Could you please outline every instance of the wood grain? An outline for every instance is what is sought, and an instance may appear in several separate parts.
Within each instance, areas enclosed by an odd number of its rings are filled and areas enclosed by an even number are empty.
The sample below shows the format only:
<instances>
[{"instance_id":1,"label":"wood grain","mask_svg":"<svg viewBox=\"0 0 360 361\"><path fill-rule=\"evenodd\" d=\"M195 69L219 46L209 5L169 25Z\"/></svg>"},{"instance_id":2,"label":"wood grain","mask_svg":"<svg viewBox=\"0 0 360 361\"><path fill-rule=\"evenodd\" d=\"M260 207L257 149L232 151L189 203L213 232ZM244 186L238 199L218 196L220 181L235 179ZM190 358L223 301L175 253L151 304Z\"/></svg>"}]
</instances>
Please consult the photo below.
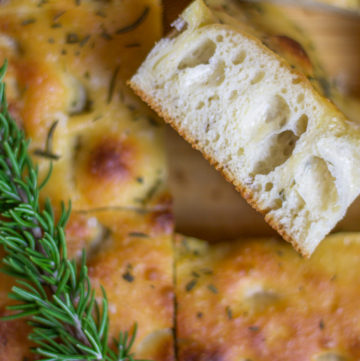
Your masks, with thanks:
<instances>
[{"instance_id":1,"label":"wood grain","mask_svg":"<svg viewBox=\"0 0 360 361\"><path fill-rule=\"evenodd\" d=\"M253 210L221 175L208 164L206 160L171 129L167 126L167 142L170 186L174 197L175 218L177 223L177 231L185 234L212 240L234 239L243 236L271 236L275 234L265 222L262 217ZM311 36L316 47L321 61L333 80L339 84L344 91L360 98L360 17L355 15L328 11L311 8L304 9L299 7L283 6L284 11ZM337 230L360 231L360 197L349 211L347 217L338 225ZM179 0L164 0L164 8L165 29L170 29L169 25L177 16L189 1Z\"/></svg>"}]
</instances>

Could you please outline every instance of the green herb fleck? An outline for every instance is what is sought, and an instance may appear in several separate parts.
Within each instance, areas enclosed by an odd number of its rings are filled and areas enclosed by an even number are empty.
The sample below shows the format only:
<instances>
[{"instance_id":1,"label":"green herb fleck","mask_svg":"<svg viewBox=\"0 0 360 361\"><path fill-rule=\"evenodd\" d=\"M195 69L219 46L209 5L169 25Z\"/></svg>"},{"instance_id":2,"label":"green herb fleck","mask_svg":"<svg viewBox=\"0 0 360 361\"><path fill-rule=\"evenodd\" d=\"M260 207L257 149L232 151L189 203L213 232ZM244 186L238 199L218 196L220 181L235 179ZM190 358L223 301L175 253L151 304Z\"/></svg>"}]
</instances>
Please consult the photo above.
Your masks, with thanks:
<instances>
[{"instance_id":1,"label":"green herb fleck","mask_svg":"<svg viewBox=\"0 0 360 361\"><path fill-rule=\"evenodd\" d=\"M226 314L229 320L231 320L233 316L232 314L232 310L231 310L230 306L226 306Z\"/></svg>"},{"instance_id":2,"label":"green herb fleck","mask_svg":"<svg viewBox=\"0 0 360 361\"><path fill-rule=\"evenodd\" d=\"M144 205L148 203L154 196L157 192L162 184L162 179L157 179L154 183L150 188L142 199L137 198L135 201Z\"/></svg>"},{"instance_id":3,"label":"green herb fleck","mask_svg":"<svg viewBox=\"0 0 360 361\"><path fill-rule=\"evenodd\" d=\"M195 279L193 279L187 283L185 287L186 291L189 292L196 286L197 282L197 280Z\"/></svg>"},{"instance_id":4,"label":"green herb fleck","mask_svg":"<svg viewBox=\"0 0 360 361\"><path fill-rule=\"evenodd\" d=\"M66 11L61 11L56 14L55 15L53 18L53 22L56 23L58 19L66 13Z\"/></svg>"},{"instance_id":5,"label":"green herb fleck","mask_svg":"<svg viewBox=\"0 0 360 361\"><path fill-rule=\"evenodd\" d=\"M125 48L136 48L141 46L141 44L139 43L128 43L130 44L125 44Z\"/></svg>"},{"instance_id":6,"label":"green herb fleck","mask_svg":"<svg viewBox=\"0 0 360 361\"><path fill-rule=\"evenodd\" d=\"M206 287L210 290L209 291L215 294L218 294L218 289L214 286L216 285L210 284Z\"/></svg>"},{"instance_id":7,"label":"green herb fleck","mask_svg":"<svg viewBox=\"0 0 360 361\"><path fill-rule=\"evenodd\" d=\"M134 281L134 277L129 271L128 269L126 272L126 274L125 272L122 276L124 280L130 283L132 283Z\"/></svg>"},{"instance_id":8,"label":"green herb fleck","mask_svg":"<svg viewBox=\"0 0 360 361\"><path fill-rule=\"evenodd\" d=\"M100 36L104 39L108 41L112 40L113 37L108 32L104 25L102 23L101 27L101 31Z\"/></svg>"},{"instance_id":9,"label":"green herb fleck","mask_svg":"<svg viewBox=\"0 0 360 361\"><path fill-rule=\"evenodd\" d=\"M248 329L251 331L255 332L259 331L259 327L254 325L255 326L250 326Z\"/></svg>"},{"instance_id":10,"label":"green herb fleck","mask_svg":"<svg viewBox=\"0 0 360 361\"><path fill-rule=\"evenodd\" d=\"M28 25L33 24L37 21L36 20L35 18L28 18L30 19L26 19L21 22L21 25L24 26Z\"/></svg>"},{"instance_id":11,"label":"green herb fleck","mask_svg":"<svg viewBox=\"0 0 360 361\"><path fill-rule=\"evenodd\" d=\"M52 142L53 144L53 136L57 126L58 122L59 121L55 121L51 126L48 132L45 146L45 150L37 149L34 150L34 154L38 156L39 156L53 160L58 160L61 156L54 154L52 149L53 147Z\"/></svg>"},{"instance_id":12,"label":"green herb fleck","mask_svg":"<svg viewBox=\"0 0 360 361\"><path fill-rule=\"evenodd\" d=\"M199 278L200 277L199 273L195 272L197 271L192 271L191 274L193 277Z\"/></svg>"},{"instance_id":13,"label":"green herb fleck","mask_svg":"<svg viewBox=\"0 0 360 361\"><path fill-rule=\"evenodd\" d=\"M79 42L79 46L82 47L88 42L91 36L92 35L87 35Z\"/></svg>"},{"instance_id":14,"label":"green herb fleck","mask_svg":"<svg viewBox=\"0 0 360 361\"><path fill-rule=\"evenodd\" d=\"M145 7L143 11L139 17L131 24L117 30L116 29L116 34L122 34L130 32L134 30L144 22L149 13L150 9L149 7Z\"/></svg>"},{"instance_id":15,"label":"green herb fleck","mask_svg":"<svg viewBox=\"0 0 360 361\"><path fill-rule=\"evenodd\" d=\"M107 98L107 102L108 104L111 103L113 96L116 84L116 81L117 77L120 67L121 66L117 66L114 70L111 76L109 86L108 94Z\"/></svg>"},{"instance_id":16,"label":"green herb fleck","mask_svg":"<svg viewBox=\"0 0 360 361\"><path fill-rule=\"evenodd\" d=\"M69 44L74 44L79 43L80 40L78 34L74 33L68 33L66 36L66 43Z\"/></svg>"},{"instance_id":17,"label":"green herb fleck","mask_svg":"<svg viewBox=\"0 0 360 361\"><path fill-rule=\"evenodd\" d=\"M149 238L149 235L145 233L141 232L131 232L127 234L131 237L144 238Z\"/></svg>"}]
</instances>

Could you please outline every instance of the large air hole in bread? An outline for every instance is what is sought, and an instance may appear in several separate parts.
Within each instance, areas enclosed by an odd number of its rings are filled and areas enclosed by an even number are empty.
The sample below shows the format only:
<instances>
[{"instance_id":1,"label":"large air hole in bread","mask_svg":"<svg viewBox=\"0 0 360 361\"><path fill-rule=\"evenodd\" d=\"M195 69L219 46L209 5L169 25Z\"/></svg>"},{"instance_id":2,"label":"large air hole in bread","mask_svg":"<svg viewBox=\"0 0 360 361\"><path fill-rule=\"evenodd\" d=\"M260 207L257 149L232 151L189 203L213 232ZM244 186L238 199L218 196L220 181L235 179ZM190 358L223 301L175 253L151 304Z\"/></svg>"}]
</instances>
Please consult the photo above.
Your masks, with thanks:
<instances>
[{"instance_id":1,"label":"large air hole in bread","mask_svg":"<svg viewBox=\"0 0 360 361\"><path fill-rule=\"evenodd\" d=\"M187 68L192 68L197 66L201 64L208 64L210 59L214 55L216 48L215 42L209 39L205 39L194 49L191 50L190 54L186 55L178 64L178 69L181 70Z\"/></svg>"},{"instance_id":2,"label":"large air hole in bread","mask_svg":"<svg viewBox=\"0 0 360 361\"><path fill-rule=\"evenodd\" d=\"M322 211L326 211L330 208L335 206L336 207L338 203L338 195L334 177L329 170L327 162L322 158L314 156L306 161L303 167L303 171L298 178L298 186L299 192L307 204L313 208Z\"/></svg>"},{"instance_id":3,"label":"large air hole in bread","mask_svg":"<svg viewBox=\"0 0 360 361\"><path fill-rule=\"evenodd\" d=\"M266 153L264 158L257 162L253 170L253 174L263 174L265 175L271 172L277 167L283 164L292 154L295 147L297 140L300 138L291 131L287 130L282 133L271 136L267 143L268 150ZM265 145L262 146L265 147Z\"/></svg>"}]
</instances>

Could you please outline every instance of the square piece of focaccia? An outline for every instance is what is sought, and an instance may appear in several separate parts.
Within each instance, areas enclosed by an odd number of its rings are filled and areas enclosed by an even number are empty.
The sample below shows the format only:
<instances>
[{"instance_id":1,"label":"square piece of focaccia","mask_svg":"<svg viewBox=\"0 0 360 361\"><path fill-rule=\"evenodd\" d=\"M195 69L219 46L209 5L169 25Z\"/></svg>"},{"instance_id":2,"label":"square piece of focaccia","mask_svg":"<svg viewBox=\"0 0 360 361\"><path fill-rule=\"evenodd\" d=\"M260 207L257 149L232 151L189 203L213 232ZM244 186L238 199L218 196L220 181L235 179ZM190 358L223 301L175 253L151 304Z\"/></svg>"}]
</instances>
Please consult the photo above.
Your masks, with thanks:
<instances>
[{"instance_id":1,"label":"square piece of focaccia","mask_svg":"<svg viewBox=\"0 0 360 361\"><path fill-rule=\"evenodd\" d=\"M124 82L135 70L157 39L161 36L162 24L160 0L132 0L108 2L88 1L59 0L53 1L15 1L0 4L0 63L7 57L9 65L6 81L11 112L24 128L28 137L32 140L31 151L40 171L40 179L44 178L49 168L49 160L53 160L53 175L42 193L42 197L50 197L54 204L71 199L73 209L80 210L108 207L145 207L160 201L166 175L162 132L162 127L151 112L138 101L127 88Z\"/></svg>"},{"instance_id":2,"label":"square piece of focaccia","mask_svg":"<svg viewBox=\"0 0 360 361\"><path fill-rule=\"evenodd\" d=\"M301 257L286 243L273 239L252 239L210 244L204 241L178 236L176 244L176 297L177 301L176 332L179 361L195 360L200 361L214 360L229 361L347 361L359 360L360 355L360 310L358 306L360 283L358 275L360 271L360 234L335 234L325 239L309 260Z\"/></svg>"},{"instance_id":3,"label":"square piece of focaccia","mask_svg":"<svg viewBox=\"0 0 360 361\"><path fill-rule=\"evenodd\" d=\"M118 338L119 332L129 331L131 335L136 322L138 330L134 345L132 349L138 359L161 361L174 361L173 333L174 311L173 269L173 224L171 212L159 211L142 213L126 211L87 211L79 213L75 212L67 228L67 239L71 255L78 255L85 244L88 249L88 266L91 282L101 301L101 285L105 288L109 303L109 314L110 322L109 339ZM0 322L0 361L18 361L35 359L29 349L31 345L27 338L30 329L24 320ZM7 315L6 306L11 304L7 295L14 283L14 279L0 273L0 316Z\"/></svg>"},{"instance_id":4,"label":"square piece of focaccia","mask_svg":"<svg viewBox=\"0 0 360 361\"><path fill-rule=\"evenodd\" d=\"M312 74L313 64L301 45L291 37L277 33L277 26L268 26L265 16L261 14L253 21L252 13L241 2L209 0L207 5L201 0L197 0L186 9L175 25L176 31L156 45L130 82L133 89L157 111L232 182L252 206L264 214L267 222L304 255L309 256L324 237L345 214L347 209L360 192L360 130L357 124L350 123L324 95L328 95L328 87L323 78L316 73ZM258 25L262 15L266 26Z\"/></svg>"},{"instance_id":5,"label":"square piece of focaccia","mask_svg":"<svg viewBox=\"0 0 360 361\"><path fill-rule=\"evenodd\" d=\"M98 288L100 296L100 285L105 288L109 302L110 335L116 338L121 330L132 330L136 321L138 328L137 336L133 350L137 359L161 361L174 361L173 332L174 310L173 267L173 223L171 213L163 211L141 214L126 212L119 217L119 213L115 211L104 212L96 214L98 219L107 232L101 244L101 248L96 250L88 263L90 277L93 286Z\"/></svg>"}]
</instances>

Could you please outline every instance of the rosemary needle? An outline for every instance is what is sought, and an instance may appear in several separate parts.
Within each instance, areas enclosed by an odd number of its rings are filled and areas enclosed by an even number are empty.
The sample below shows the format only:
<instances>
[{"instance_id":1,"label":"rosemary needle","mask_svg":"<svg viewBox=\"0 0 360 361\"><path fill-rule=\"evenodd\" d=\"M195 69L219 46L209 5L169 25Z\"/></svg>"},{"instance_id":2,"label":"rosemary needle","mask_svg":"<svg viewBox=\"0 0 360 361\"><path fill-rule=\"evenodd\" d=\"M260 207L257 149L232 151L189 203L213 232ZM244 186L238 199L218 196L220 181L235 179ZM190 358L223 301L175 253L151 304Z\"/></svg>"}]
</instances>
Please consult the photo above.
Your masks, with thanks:
<instances>
[{"instance_id":1,"label":"rosemary needle","mask_svg":"<svg viewBox=\"0 0 360 361\"><path fill-rule=\"evenodd\" d=\"M120 334L118 339L114 341L114 347L108 348L108 337L109 323L107 298L104 288L101 308L95 298L95 292L91 285L86 264L85 251L79 265L73 260L68 260L64 229L70 214L70 207L61 206L61 215L56 223L50 201L46 201L43 210L39 203L39 193L44 183L39 185L37 168L32 163L28 150L29 141L25 137L24 132L18 128L8 111L5 90L4 78L7 66L6 61L0 69L0 243L5 251L3 272L15 277L17 285L13 287L9 296L17 301L17 305L8 307L13 313L2 320L9 320L27 317L32 328L29 338L37 345L32 351L46 360L78 360L133 361L134 357L131 350L136 334L136 324L131 336L126 332Z\"/></svg>"}]
</instances>

